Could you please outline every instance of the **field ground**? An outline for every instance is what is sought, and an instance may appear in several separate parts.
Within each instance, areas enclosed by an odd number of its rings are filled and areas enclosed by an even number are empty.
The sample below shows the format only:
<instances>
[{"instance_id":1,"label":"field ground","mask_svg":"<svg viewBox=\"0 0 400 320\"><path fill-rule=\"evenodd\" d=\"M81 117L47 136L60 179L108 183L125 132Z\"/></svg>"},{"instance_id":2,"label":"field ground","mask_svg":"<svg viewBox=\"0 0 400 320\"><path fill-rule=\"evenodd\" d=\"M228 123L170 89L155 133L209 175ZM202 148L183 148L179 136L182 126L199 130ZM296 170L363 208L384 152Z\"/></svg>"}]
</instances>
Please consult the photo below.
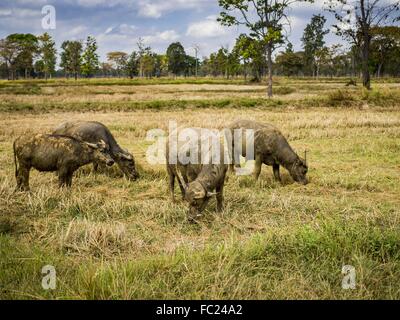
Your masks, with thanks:
<instances>
[{"instance_id":1,"label":"field ground","mask_svg":"<svg viewBox=\"0 0 400 320\"><path fill-rule=\"evenodd\" d=\"M119 80L0 82L0 299L162 299L279 299L384 299L400 299L400 84L394 80L376 83L372 92L345 86L345 79L324 79L320 81L278 79L275 99L264 99L265 87L221 80L151 80L139 82ZM303 186L293 182L287 172L283 171L283 185L273 182L271 168L264 166L258 183L247 177L229 176L225 190L226 209L220 214L215 213L215 201L211 202L197 226L186 222L187 205L183 202L173 204L169 201L165 168L147 164L144 154L149 143L144 140L147 130L157 128L167 130L169 120L176 120L179 125L220 128L239 117L276 124L299 153L308 150L310 184ZM101 121L110 128L121 145L134 153L142 178L132 183L122 178L115 166L102 174L94 174L88 165L77 173L71 190L58 190L56 175L31 172L31 193L15 193L14 164L12 154L12 141L23 132L48 132L60 122L73 119ZM54 265L57 272L57 290L44 291L41 286L43 265ZM356 290L342 290L342 265L353 265L356 271Z\"/></svg>"}]
</instances>

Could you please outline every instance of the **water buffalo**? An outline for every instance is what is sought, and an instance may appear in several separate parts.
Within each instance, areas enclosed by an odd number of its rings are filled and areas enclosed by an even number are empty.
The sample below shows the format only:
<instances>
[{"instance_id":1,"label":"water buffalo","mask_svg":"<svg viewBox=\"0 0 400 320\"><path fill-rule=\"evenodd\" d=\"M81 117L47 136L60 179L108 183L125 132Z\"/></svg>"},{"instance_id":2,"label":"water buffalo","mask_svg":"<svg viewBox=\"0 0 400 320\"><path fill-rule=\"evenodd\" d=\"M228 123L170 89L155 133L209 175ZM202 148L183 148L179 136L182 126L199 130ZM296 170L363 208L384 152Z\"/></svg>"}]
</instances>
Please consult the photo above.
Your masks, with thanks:
<instances>
[{"instance_id":1,"label":"water buffalo","mask_svg":"<svg viewBox=\"0 0 400 320\"><path fill-rule=\"evenodd\" d=\"M254 159L249 159L246 155L246 140L243 132L242 145L242 156L247 158L245 160L255 160L255 166L253 174L256 181L260 175L262 163L273 167L273 171L274 177L277 181L281 181L279 169L282 166L287 169L294 180L302 184L307 184L308 182L306 175L308 171L308 167L305 159L300 158L293 150L281 132L275 127L269 124L263 124L255 121L247 120L238 120L229 125L228 128L232 131L232 135L234 129L250 129L254 130Z\"/></svg>"},{"instance_id":2,"label":"water buffalo","mask_svg":"<svg viewBox=\"0 0 400 320\"><path fill-rule=\"evenodd\" d=\"M129 180L136 180L139 176L135 166L135 161L133 155L126 150L122 149L116 141L114 137L106 126L98 122L90 121L77 121L73 122L67 122L62 124L56 128L53 134L61 134L73 136L88 142L91 143L96 143L103 139L106 144L114 161L116 162L120 169ZM94 170L97 171L98 163L94 161Z\"/></svg>"},{"instance_id":3,"label":"water buffalo","mask_svg":"<svg viewBox=\"0 0 400 320\"><path fill-rule=\"evenodd\" d=\"M114 162L107 150L104 141L101 141L96 144L87 143L72 137L60 135L51 135L43 134L31 135L26 134L16 139L13 144L15 168L15 173L18 189L28 191L29 189L29 174L32 167L42 172L52 172L57 171L59 179L59 186L71 187L73 173L80 167L95 161L101 162L112 166Z\"/></svg>"},{"instance_id":4,"label":"water buffalo","mask_svg":"<svg viewBox=\"0 0 400 320\"><path fill-rule=\"evenodd\" d=\"M177 178L183 197L189 204L189 210L188 219L192 222L201 215L211 197L215 195L217 200L217 211L223 211L223 191L228 164L224 164L224 158L223 149L221 148L220 160L219 164L212 164L211 157L209 162L202 163L201 155L202 153L200 140L199 138L195 152L200 163L182 163L181 159L189 155L188 145L180 142L177 143L176 153L177 157L176 165L171 161L170 152L171 146L167 141L166 155L170 194L173 202L175 201L174 193L175 177ZM200 136L200 128L191 128L196 134L196 138ZM171 134L168 140L171 141Z\"/></svg>"}]
</instances>

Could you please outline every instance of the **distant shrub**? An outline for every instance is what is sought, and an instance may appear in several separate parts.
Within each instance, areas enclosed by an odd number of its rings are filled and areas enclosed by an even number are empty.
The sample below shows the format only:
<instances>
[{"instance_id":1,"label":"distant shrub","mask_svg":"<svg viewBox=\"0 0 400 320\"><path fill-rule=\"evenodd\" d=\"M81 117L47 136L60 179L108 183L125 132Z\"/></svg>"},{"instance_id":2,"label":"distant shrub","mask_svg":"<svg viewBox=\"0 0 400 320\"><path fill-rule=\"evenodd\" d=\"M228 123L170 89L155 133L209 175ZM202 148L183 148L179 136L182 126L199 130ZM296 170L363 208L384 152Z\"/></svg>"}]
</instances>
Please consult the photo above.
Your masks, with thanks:
<instances>
[{"instance_id":1,"label":"distant shrub","mask_svg":"<svg viewBox=\"0 0 400 320\"><path fill-rule=\"evenodd\" d=\"M357 83L355 79L349 79L349 80L346 84L346 86L357 86Z\"/></svg>"},{"instance_id":2,"label":"distant shrub","mask_svg":"<svg viewBox=\"0 0 400 320\"><path fill-rule=\"evenodd\" d=\"M18 85L16 86L0 86L0 94L4 94L23 95L34 95L41 94L41 88L37 85Z\"/></svg>"},{"instance_id":3,"label":"distant shrub","mask_svg":"<svg viewBox=\"0 0 400 320\"><path fill-rule=\"evenodd\" d=\"M277 87L273 88L273 93L279 95L285 95L296 92L296 89L292 87L284 86L280 86L282 87Z\"/></svg>"},{"instance_id":4,"label":"distant shrub","mask_svg":"<svg viewBox=\"0 0 400 320\"><path fill-rule=\"evenodd\" d=\"M380 89L366 90L364 89L361 93L361 100L365 101L372 104L382 106L389 106L398 105L400 101L400 93L398 90Z\"/></svg>"},{"instance_id":5,"label":"distant shrub","mask_svg":"<svg viewBox=\"0 0 400 320\"><path fill-rule=\"evenodd\" d=\"M329 93L327 99L329 104L333 106L338 105L344 105L349 104L347 103L355 100L355 99L351 92L344 90L338 89L340 90L333 91Z\"/></svg>"}]
</instances>

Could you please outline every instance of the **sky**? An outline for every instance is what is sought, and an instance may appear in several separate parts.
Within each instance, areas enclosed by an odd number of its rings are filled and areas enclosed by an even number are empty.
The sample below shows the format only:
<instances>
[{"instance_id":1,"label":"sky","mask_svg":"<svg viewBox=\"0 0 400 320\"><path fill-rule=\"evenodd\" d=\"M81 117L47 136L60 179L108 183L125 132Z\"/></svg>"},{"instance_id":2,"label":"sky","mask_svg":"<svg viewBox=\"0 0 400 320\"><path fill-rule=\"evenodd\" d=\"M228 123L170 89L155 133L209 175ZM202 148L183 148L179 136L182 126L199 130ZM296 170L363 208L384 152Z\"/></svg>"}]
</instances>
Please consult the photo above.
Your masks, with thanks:
<instances>
[{"instance_id":1,"label":"sky","mask_svg":"<svg viewBox=\"0 0 400 320\"><path fill-rule=\"evenodd\" d=\"M100 56L102 61L106 61L106 53L112 51L123 51L129 53L138 48L136 47L139 37L156 52L163 54L170 43L178 41L182 43L186 50L187 54L194 55L194 46L199 46L199 57L207 56L212 52L216 51L222 46L232 48L238 35L247 30L236 27L222 27L216 20L221 10L217 0L0 0L0 39L12 33L31 33L38 35L47 32L53 36L59 49L64 40L84 40L89 35L94 36L98 42ZM324 14L328 19L327 28L332 24L332 19L329 14L323 10L323 0L316 0L314 4L306 3L297 4L290 9L289 14L291 25L289 32L289 39L294 46L295 50L301 50L301 38L304 28L313 14ZM42 23L44 16L41 9L47 5L53 5L56 11L56 28L52 30L43 30ZM339 43L343 41L332 33L326 37L327 44Z\"/></svg>"}]
</instances>

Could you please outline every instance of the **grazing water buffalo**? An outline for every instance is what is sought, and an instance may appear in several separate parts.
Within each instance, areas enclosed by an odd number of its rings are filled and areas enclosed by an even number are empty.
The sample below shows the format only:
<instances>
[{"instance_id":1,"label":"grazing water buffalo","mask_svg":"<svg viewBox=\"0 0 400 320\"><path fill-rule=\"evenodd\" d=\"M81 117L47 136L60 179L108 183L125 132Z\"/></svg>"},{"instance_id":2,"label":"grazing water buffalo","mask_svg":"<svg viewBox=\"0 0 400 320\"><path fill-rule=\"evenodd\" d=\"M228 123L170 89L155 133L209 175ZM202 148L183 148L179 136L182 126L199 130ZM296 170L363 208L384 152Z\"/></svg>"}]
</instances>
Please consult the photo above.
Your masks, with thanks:
<instances>
[{"instance_id":1,"label":"grazing water buffalo","mask_svg":"<svg viewBox=\"0 0 400 320\"><path fill-rule=\"evenodd\" d=\"M305 159L300 158L293 150L281 132L275 127L269 124L264 124L248 120L239 120L229 125L229 129L233 131L235 129L250 129L254 130L254 155L255 159L249 159L246 155L246 139L242 137L242 156L247 158L245 160L255 160L255 166L253 174L256 181L260 175L262 163L273 167L273 171L274 177L277 181L281 181L279 170L280 166L282 166L287 169L294 180L302 184L307 184L308 182L306 175L308 171L308 167Z\"/></svg>"},{"instance_id":2,"label":"grazing water buffalo","mask_svg":"<svg viewBox=\"0 0 400 320\"><path fill-rule=\"evenodd\" d=\"M223 191L228 165L224 164L224 157L223 150L221 147L220 164L214 164L210 161L205 163L201 163L201 144L199 138L197 146L195 151L200 163L192 163L184 164L179 160L189 155L187 144L178 142L176 151L177 157L177 164L173 164L170 157L170 147L168 142L166 152L167 166L167 170L169 178L169 187L172 201L175 201L174 193L175 177L177 178L183 197L189 204L189 221L194 221L197 217L201 216L201 213L205 208L212 195L216 195L217 203L217 211L223 211ZM192 128L198 137L200 137L200 129L196 128Z\"/></svg>"},{"instance_id":3,"label":"grazing water buffalo","mask_svg":"<svg viewBox=\"0 0 400 320\"><path fill-rule=\"evenodd\" d=\"M15 140L13 146L14 152L15 172L17 183L17 188L25 191L29 191L29 174L32 167L42 172L58 172L59 182L60 187L65 186L70 187L72 183L72 177L74 172L80 167L94 161L98 161L111 166L114 162L108 153L104 141L94 144L84 142L72 137L57 135L38 134L33 136L28 134L20 137Z\"/></svg>"},{"instance_id":4,"label":"grazing water buffalo","mask_svg":"<svg viewBox=\"0 0 400 320\"><path fill-rule=\"evenodd\" d=\"M62 134L76 137L90 143L96 143L102 140L105 142L110 152L111 156L125 175L129 180L136 180L139 176L135 166L135 161L133 155L126 150L123 150L116 141L108 128L104 125L98 122L87 121L78 121L76 122L67 122L62 124L56 128L53 134ZM97 171L98 163L94 161L94 170Z\"/></svg>"}]
</instances>

